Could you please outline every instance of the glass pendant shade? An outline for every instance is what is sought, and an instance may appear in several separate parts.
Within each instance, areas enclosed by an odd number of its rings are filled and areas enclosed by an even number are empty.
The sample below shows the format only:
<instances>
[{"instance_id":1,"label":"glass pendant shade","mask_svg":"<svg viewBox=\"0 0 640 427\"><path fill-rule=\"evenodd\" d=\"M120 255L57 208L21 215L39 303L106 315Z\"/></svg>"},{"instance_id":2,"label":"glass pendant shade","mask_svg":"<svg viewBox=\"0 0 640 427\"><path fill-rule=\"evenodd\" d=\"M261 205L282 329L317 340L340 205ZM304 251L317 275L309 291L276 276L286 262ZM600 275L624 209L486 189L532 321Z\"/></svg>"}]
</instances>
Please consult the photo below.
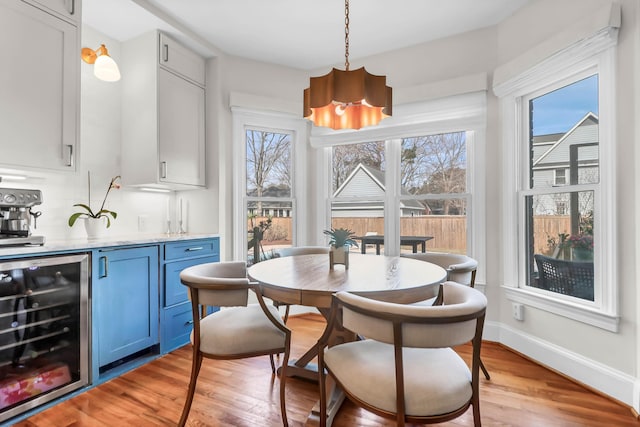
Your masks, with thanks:
<instances>
[{"instance_id":1,"label":"glass pendant shade","mask_svg":"<svg viewBox=\"0 0 640 427\"><path fill-rule=\"evenodd\" d=\"M97 57L94 66L94 74L98 79L109 82L114 82L120 80L121 77L119 69L116 63L110 56L105 55L101 55Z\"/></svg>"}]
</instances>

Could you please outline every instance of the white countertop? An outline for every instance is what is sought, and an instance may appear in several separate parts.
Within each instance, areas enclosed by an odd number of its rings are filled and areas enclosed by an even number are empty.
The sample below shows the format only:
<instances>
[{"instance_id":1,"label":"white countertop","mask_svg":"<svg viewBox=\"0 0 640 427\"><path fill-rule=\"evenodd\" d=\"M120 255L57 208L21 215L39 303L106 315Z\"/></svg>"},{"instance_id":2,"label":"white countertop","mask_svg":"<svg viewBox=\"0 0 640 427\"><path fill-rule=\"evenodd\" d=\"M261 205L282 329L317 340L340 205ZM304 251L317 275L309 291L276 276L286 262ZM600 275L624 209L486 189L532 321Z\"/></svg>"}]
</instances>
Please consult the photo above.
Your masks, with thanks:
<instances>
[{"instance_id":1,"label":"white countertop","mask_svg":"<svg viewBox=\"0 0 640 427\"><path fill-rule=\"evenodd\" d=\"M194 233L178 234L170 234L162 233L160 234L141 234L113 236L95 239L68 239L46 240L44 245L40 246L14 246L4 247L0 246L0 257L8 257L14 255L24 255L63 251L78 251L80 252L97 248L132 245L164 243L185 240L199 239L219 237L219 234L198 234Z\"/></svg>"}]
</instances>

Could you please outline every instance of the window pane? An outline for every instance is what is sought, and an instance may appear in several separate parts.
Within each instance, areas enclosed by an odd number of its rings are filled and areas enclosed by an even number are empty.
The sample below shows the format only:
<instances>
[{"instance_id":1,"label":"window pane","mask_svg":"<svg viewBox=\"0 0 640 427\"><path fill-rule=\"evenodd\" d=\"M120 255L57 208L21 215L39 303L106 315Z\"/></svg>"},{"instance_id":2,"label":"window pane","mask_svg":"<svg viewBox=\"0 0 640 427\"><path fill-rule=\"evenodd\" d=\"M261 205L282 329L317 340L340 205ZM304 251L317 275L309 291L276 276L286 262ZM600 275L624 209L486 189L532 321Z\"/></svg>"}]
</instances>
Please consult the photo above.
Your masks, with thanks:
<instances>
[{"instance_id":1,"label":"window pane","mask_svg":"<svg viewBox=\"0 0 640 427\"><path fill-rule=\"evenodd\" d=\"M461 132L423 136L403 139L401 157L401 176L402 194L441 194L462 193L466 192L466 132Z\"/></svg>"},{"instance_id":2,"label":"window pane","mask_svg":"<svg viewBox=\"0 0 640 427\"><path fill-rule=\"evenodd\" d=\"M332 171L332 185L333 197L366 197L370 195L379 195L384 193L384 186L385 154L384 141L367 143L338 146L333 148ZM345 189L339 188L345 184Z\"/></svg>"},{"instance_id":3,"label":"window pane","mask_svg":"<svg viewBox=\"0 0 640 427\"><path fill-rule=\"evenodd\" d=\"M426 243L426 250L433 251L466 254L467 250L467 228L466 203L465 199L440 199L418 200L409 199L401 201L401 236L432 237ZM417 215L407 208L416 204L423 205L423 214ZM414 248L410 245L401 245L401 252L412 252ZM418 251L422 251L419 246Z\"/></svg>"},{"instance_id":4,"label":"window pane","mask_svg":"<svg viewBox=\"0 0 640 427\"><path fill-rule=\"evenodd\" d=\"M248 251L248 263L253 264L257 259L254 255L257 251L260 255L259 261L272 258L276 250L279 248L292 246L293 214L293 206L292 201L247 201L248 218L247 225L248 234L247 239L248 243L247 247Z\"/></svg>"},{"instance_id":5,"label":"window pane","mask_svg":"<svg viewBox=\"0 0 640 427\"><path fill-rule=\"evenodd\" d=\"M291 197L291 135L287 134L253 130L246 130L246 154L247 160L246 195L252 197Z\"/></svg>"},{"instance_id":6,"label":"window pane","mask_svg":"<svg viewBox=\"0 0 640 427\"><path fill-rule=\"evenodd\" d=\"M331 228L343 228L351 230L359 237L366 236L379 236L384 237L384 202L381 200L360 200L356 201L336 201L331 204ZM383 243L378 243L381 253L384 247ZM362 248L355 248L351 247L351 251L358 251ZM362 243L359 239L357 244L361 245ZM373 249L367 252L374 253ZM375 246L368 246L371 248Z\"/></svg>"},{"instance_id":7,"label":"window pane","mask_svg":"<svg viewBox=\"0 0 640 427\"><path fill-rule=\"evenodd\" d=\"M593 301L594 297L593 264L593 250L594 246L593 231L593 191L584 191L527 196L525 200L526 208L531 214L528 222L529 258L529 286ZM559 211L556 206L569 207Z\"/></svg>"},{"instance_id":8,"label":"window pane","mask_svg":"<svg viewBox=\"0 0 640 427\"><path fill-rule=\"evenodd\" d=\"M564 185L599 183L599 155L598 76L594 75L530 100L529 109L531 125L530 146L530 188L537 188ZM557 172L565 170L560 176Z\"/></svg>"}]
</instances>

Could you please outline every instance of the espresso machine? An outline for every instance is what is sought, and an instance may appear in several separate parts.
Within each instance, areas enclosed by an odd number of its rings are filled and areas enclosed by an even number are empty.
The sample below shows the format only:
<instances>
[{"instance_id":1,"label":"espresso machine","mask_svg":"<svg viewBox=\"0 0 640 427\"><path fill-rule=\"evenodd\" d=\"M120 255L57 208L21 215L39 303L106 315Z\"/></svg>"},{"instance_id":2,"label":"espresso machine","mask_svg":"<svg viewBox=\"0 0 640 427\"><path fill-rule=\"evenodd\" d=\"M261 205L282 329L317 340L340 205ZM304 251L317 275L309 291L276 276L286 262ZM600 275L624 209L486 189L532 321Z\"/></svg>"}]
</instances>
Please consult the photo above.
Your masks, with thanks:
<instances>
[{"instance_id":1,"label":"espresso machine","mask_svg":"<svg viewBox=\"0 0 640 427\"><path fill-rule=\"evenodd\" d=\"M32 235L32 230L36 228L37 224L37 218L41 215L41 211L34 211L33 207L42 203L42 194L40 190L0 188L0 246L33 245L43 245L45 240L43 236L38 236Z\"/></svg>"}]
</instances>

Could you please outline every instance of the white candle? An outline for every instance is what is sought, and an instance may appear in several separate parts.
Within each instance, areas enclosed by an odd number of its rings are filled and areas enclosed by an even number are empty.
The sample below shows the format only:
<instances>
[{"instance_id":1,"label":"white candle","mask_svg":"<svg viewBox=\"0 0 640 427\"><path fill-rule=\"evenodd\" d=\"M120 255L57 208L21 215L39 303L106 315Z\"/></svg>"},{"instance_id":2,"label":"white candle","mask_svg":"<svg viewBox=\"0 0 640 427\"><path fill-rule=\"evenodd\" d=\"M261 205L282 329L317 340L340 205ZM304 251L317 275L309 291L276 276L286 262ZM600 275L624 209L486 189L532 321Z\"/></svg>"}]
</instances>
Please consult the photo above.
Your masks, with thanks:
<instances>
[{"instance_id":1,"label":"white candle","mask_svg":"<svg viewBox=\"0 0 640 427\"><path fill-rule=\"evenodd\" d=\"M167 198L166 205L166 221L170 221L170 198Z\"/></svg>"},{"instance_id":2,"label":"white candle","mask_svg":"<svg viewBox=\"0 0 640 427\"><path fill-rule=\"evenodd\" d=\"M178 221L182 221L182 198L179 199L178 214Z\"/></svg>"}]
</instances>

